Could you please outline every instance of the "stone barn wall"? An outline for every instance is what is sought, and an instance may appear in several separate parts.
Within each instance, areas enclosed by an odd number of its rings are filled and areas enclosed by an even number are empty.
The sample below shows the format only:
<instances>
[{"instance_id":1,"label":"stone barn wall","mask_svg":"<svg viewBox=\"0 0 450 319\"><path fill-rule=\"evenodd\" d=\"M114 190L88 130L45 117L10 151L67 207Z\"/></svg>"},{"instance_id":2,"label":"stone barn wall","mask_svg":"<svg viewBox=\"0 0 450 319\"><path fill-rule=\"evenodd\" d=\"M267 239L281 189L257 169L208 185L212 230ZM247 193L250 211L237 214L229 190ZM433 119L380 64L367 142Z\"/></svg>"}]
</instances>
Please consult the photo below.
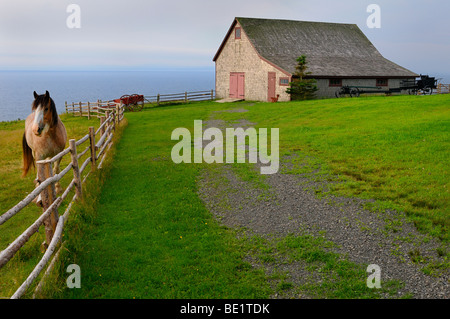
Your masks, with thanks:
<instances>
[{"instance_id":1,"label":"stone barn wall","mask_svg":"<svg viewBox=\"0 0 450 319\"><path fill-rule=\"evenodd\" d=\"M235 32L233 29L228 37L222 50L216 60L216 99L228 98L230 94L230 72L241 72L245 73L245 100L268 101L268 72L276 72L276 77L275 94L280 94L279 101L290 101L290 96L285 92L288 86L280 85L280 78L285 78L289 76L261 58L257 53L244 31L241 27L241 39L235 39ZM241 26L237 22L234 29Z\"/></svg>"}]
</instances>

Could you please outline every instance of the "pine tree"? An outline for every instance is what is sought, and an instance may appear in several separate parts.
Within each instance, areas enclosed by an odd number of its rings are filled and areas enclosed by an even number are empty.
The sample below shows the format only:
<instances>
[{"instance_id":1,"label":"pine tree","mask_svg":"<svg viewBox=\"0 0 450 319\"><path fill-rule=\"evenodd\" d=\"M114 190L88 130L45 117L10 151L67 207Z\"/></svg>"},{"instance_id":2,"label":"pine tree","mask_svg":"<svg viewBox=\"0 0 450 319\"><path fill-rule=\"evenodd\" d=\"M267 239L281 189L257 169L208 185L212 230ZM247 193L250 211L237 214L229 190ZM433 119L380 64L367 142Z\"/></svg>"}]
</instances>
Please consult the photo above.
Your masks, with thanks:
<instances>
[{"instance_id":1,"label":"pine tree","mask_svg":"<svg viewBox=\"0 0 450 319\"><path fill-rule=\"evenodd\" d=\"M289 83L290 87L285 91L291 95L291 100L306 100L315 98L315 93L318 89L316 85L317 81L311 78L304 78L311 74L311 72L306 72L307 68L306 55L302 55L296 59L298 63L296 67L296 71L293 75L292 82Z\"/></svg>"}]
</instances>

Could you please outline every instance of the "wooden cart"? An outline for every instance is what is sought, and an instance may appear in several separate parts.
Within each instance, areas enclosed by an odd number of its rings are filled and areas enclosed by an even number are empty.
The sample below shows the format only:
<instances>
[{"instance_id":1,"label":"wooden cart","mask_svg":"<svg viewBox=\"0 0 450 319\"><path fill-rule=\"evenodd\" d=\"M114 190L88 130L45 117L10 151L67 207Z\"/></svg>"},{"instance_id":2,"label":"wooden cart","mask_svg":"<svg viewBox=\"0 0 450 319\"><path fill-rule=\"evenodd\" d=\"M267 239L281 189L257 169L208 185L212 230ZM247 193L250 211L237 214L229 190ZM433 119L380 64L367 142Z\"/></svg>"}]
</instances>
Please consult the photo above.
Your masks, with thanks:
<instances>
[{"instance_id":1,"label":"wooden cart","mask_svg":"<svg viewBox=\"0 0 450 319\"><path fill-rule=\"evenodd\" d=\"M136 111L140 111L143 109L144 103L144 95L134 94L130 95L124 95L119 99L115 99L114 102L118 103L122 102L121 103L125 106L126 110L134 112Z\"/></svg>"}]
</instances>

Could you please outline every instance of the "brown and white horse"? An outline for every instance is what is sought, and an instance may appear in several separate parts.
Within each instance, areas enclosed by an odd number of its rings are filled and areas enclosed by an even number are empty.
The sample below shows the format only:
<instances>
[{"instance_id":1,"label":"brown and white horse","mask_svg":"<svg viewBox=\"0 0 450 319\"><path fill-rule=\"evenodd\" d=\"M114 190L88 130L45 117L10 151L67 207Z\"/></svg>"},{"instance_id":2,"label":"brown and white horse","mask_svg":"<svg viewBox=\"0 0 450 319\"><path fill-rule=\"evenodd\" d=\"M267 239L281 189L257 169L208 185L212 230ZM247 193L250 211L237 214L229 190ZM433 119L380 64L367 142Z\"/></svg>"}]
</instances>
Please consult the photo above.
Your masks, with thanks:
<instances>
[{"instance_id":1,"label":"brown and white horse","mask_svg":"<svg viewBox=\"0 0 450 319\"><path fill-rule=\"evenodd\" d=\"M34 91L34 95L35 100L32 104L32 112L27 118L25 122L25 130L22 143L23 149L23 178L27 174L31 166L35 166L35 161L51 158L63 150L64 150L67 138L66 128L58 116L55 104L48 91L44 95L39 95ZM60 159L54 163L53 170L54 174L58 174L60 170ZM58 194L61 190L58 182L55 187ZM36 178L35 183L38 185L41 181ZM36 201L39 205L40 198Z\"/></svg>"}]
</instances>

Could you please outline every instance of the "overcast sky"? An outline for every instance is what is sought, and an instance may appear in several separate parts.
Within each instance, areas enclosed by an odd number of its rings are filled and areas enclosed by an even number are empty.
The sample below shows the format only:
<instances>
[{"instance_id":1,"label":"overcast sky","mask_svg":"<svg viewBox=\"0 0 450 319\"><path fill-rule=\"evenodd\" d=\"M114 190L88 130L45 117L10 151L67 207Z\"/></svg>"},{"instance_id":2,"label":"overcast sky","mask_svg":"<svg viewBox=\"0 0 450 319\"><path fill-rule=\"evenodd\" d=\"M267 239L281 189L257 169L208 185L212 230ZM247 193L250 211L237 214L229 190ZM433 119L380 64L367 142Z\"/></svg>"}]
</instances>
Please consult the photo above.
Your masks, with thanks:
<instances>
[{"instance_id":1,"label":"overcast sky","mask_svg":"<svg viewBox=\"0 0 450 319\"><path fill-rule=\"evenodd\" d=\"M446 0L245 0L228 0L222 1L206 0L0 0L0 70L20 69L25 70L139 70L190 67L214 68L212 59L235 16L262 18L270 18L357 24L382 54L387 58L417 73L450 73L450 1ZM381 7L381 29L369 29L365 22L369 15L366 11L368 5L374 3ZM68 29L66 21L70 14L66 12L68 4L79 4L81 11L81 28Z\"/></svg>"}]
</instances>

